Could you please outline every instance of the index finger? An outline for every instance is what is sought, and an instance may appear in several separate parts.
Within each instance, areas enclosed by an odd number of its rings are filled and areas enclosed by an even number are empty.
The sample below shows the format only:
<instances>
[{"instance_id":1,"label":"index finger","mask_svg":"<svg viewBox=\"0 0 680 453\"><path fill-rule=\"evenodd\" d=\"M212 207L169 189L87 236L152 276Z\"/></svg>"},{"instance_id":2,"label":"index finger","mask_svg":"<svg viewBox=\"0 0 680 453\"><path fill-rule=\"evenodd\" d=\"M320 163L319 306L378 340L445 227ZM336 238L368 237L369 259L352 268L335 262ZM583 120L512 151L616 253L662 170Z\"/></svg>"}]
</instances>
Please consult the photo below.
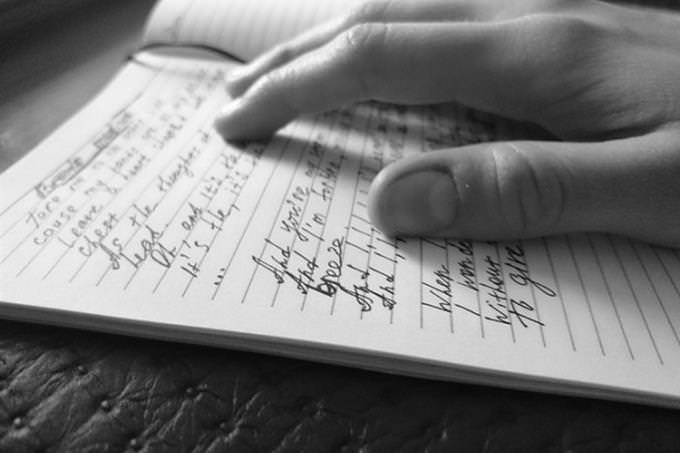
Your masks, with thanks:
<instances>
[{"instance_id":1,"label":"index finger","mask_svg":"<svg viewBox=\"0 0 680 453\"><path fill-rule=\"evenodd\" d=\"M353 8L347 15L319 25L284 43L280 44L263 54L229 77L228 90L232 96L241 95L261 76L305 54L326 44L343 32L356 25L368 23L426 22L479 20L483 16L479 3L468 0L420 0L416 2L410 2L382 0L372 0Z\"/></svg>"},{"instance_id":2,"label":"index finger","mask_svg":"<svg viewBox=\"0 0 680 453\"><path fill-rule=\"evenodd\" d=\"M343 33L330 43L264 75L249 88L244 95L228 105L216 122L217 129L227 139L261 138L270 134L299 115L333 109L352 102L369 99L406 104L421 104L457 101L472 107L522 120L531 120L527 115L536 114L536 78L543 77L555 57L554 44L549 38L554 35L553 24L541 17L497 23L423 24L363 24Z\"/></svg>"}]
</instances>

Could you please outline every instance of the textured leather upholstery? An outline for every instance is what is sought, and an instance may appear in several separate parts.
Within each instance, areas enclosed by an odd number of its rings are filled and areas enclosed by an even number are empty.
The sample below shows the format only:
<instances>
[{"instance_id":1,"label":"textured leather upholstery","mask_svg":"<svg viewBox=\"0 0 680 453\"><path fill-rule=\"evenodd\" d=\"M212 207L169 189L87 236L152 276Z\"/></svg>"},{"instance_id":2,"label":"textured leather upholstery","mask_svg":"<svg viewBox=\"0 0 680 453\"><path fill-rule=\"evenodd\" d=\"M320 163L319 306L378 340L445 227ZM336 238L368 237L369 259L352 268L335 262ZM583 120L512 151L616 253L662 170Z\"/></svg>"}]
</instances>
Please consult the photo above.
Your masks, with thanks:
<instances>
[{"instance_id":1,"label":"textured leather upholstery","mask_svg":"<svg viewBox=\"0 0 680 453\"><path fill-rule=\"evenodd\" d=\"M427 451L504 453L551 452L639 452L662 453L680 452L680 412L654 408L406 378L247 353L0 321L0 452L130 452L307 451ZM19 1L0 0L0 17L26 18L16 9ZM58 1L34 0L54 7ZM81 0L91 6L97 2Z\"/></svg>"},{"instance_id":2,"label":"textured leather upholstery","mask_svg":"<svg viewBox=\"0 0 680 453\"><path fill-rule=\"evenodd\" d=\"M680 412L628 405L406 378L259 355L0 321L0 452L92 451L146 451L150 452L257 451L432 451L525 453L530 452L680 452Z\"/></svg>"}]
</instances>

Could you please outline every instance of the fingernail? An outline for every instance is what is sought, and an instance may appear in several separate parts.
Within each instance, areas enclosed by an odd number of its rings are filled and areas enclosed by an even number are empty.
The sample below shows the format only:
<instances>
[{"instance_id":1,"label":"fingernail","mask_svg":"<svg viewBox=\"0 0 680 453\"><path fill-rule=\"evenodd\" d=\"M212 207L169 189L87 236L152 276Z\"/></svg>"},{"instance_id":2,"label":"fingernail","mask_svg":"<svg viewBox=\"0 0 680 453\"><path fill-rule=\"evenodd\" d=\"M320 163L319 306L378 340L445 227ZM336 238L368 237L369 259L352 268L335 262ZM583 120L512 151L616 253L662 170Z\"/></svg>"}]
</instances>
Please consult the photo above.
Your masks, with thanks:
<instances>
[{"instance_id":1,"label":"fingernail","mask_svg":"<svg viewBox=\"0 0 680 453\"><path fill-rule=\"evenodd\" d=\"M223 108L214 121L214 126L218 133L226 139L230 138L233 135L232 132L235 120L243 104L242 97L237 99L233 100Z\"/></svg>"},{"instance_id":2,"label":"fingernail","mask_svg":"<svg viewBox=\"0 0 680 453\"><path fill-rule=\"evenodd\" d=\"M403 234L407 235L435 233L451 226L455 218L457 200L458 196L454 182L449 172L437 170L425 170L407 174L393 182L385 188L384 201L381 211L381 223L393 234Z\"/></svg>"}]
</instances>

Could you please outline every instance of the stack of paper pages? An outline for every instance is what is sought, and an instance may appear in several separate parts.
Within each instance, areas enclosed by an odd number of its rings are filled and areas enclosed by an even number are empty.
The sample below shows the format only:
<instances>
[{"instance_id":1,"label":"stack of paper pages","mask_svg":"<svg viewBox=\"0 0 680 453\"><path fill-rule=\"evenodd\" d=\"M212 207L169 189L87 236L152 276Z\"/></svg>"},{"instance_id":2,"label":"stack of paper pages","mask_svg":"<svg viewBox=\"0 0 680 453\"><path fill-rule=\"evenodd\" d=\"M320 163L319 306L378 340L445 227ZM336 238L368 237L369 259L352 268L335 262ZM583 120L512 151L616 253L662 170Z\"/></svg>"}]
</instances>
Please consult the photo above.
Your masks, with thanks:
<instances>
[{"instance_id":1,"label":"stack of paper pages","mask_svg":"<svg viewBox=\"0 0 680 453\"><path fill-rule=\"evenodd\" d=\"M407 108L377 104L364 104L294 122L267 143L227 144L212 130L213 119L227 100L224 79L239 64L201 52L139 52L96 99L0 178L0 317L261 351L421 376L680 407L680 253L603 235L578 235L509 243L386 238L369 223L366 212L367 192L372 179L384 165L409 153L504 137L513 132L481 115L453 106ZM245 59L347 7L339 2L298 1L214 1L164 0L155 8L143 44L208 46Z\"/></svg>"}]
</instances>

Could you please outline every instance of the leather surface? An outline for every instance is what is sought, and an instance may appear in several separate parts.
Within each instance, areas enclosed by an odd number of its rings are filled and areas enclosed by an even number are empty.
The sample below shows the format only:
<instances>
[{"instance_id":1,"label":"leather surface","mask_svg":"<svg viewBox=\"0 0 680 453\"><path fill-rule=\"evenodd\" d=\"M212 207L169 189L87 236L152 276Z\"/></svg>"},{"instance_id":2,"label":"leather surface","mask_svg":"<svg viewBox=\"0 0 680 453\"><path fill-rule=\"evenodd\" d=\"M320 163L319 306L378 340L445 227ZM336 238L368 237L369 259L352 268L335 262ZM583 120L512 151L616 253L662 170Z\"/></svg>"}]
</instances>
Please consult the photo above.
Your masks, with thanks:
<instances>
[{"instance_id":1,"label":"leather surface","mask_svg":"<svg viewBox=\"0 0 680 453\"><path fill-rule=\"evenodd\" d=\"M33 325L0 321L0 452L108 452L131 451L158 452L356 451L530 452L648 452L652 453L680 452L680 412L640 406L406 378L242 352L160 342ZM13 9L19 2L0 0L0 17L27 17ZM9 144L5 149L27 149L34 138L27 136ZM5 53L23 54L18 45ZM98 2L82 0L90 6ZM99 46L92 53L104 52ZM43 0L41 4L57 4Z\"/></svg>"},{"instance_id":2,"label":"leather surface","mask_svg":"<svg viewBox=\"0 0 680 453\"><path fill-rule=\"evenodd\" d=\"M0 322L0 452L101 451L193 452L242 451L276 451L280 452L317 451L375 452L379 451L532 452L634 452L667 453L680 451L680 412L605 402L413 379L226 350L158 342L8 322Z\"/></svg>"}]
</instances>

